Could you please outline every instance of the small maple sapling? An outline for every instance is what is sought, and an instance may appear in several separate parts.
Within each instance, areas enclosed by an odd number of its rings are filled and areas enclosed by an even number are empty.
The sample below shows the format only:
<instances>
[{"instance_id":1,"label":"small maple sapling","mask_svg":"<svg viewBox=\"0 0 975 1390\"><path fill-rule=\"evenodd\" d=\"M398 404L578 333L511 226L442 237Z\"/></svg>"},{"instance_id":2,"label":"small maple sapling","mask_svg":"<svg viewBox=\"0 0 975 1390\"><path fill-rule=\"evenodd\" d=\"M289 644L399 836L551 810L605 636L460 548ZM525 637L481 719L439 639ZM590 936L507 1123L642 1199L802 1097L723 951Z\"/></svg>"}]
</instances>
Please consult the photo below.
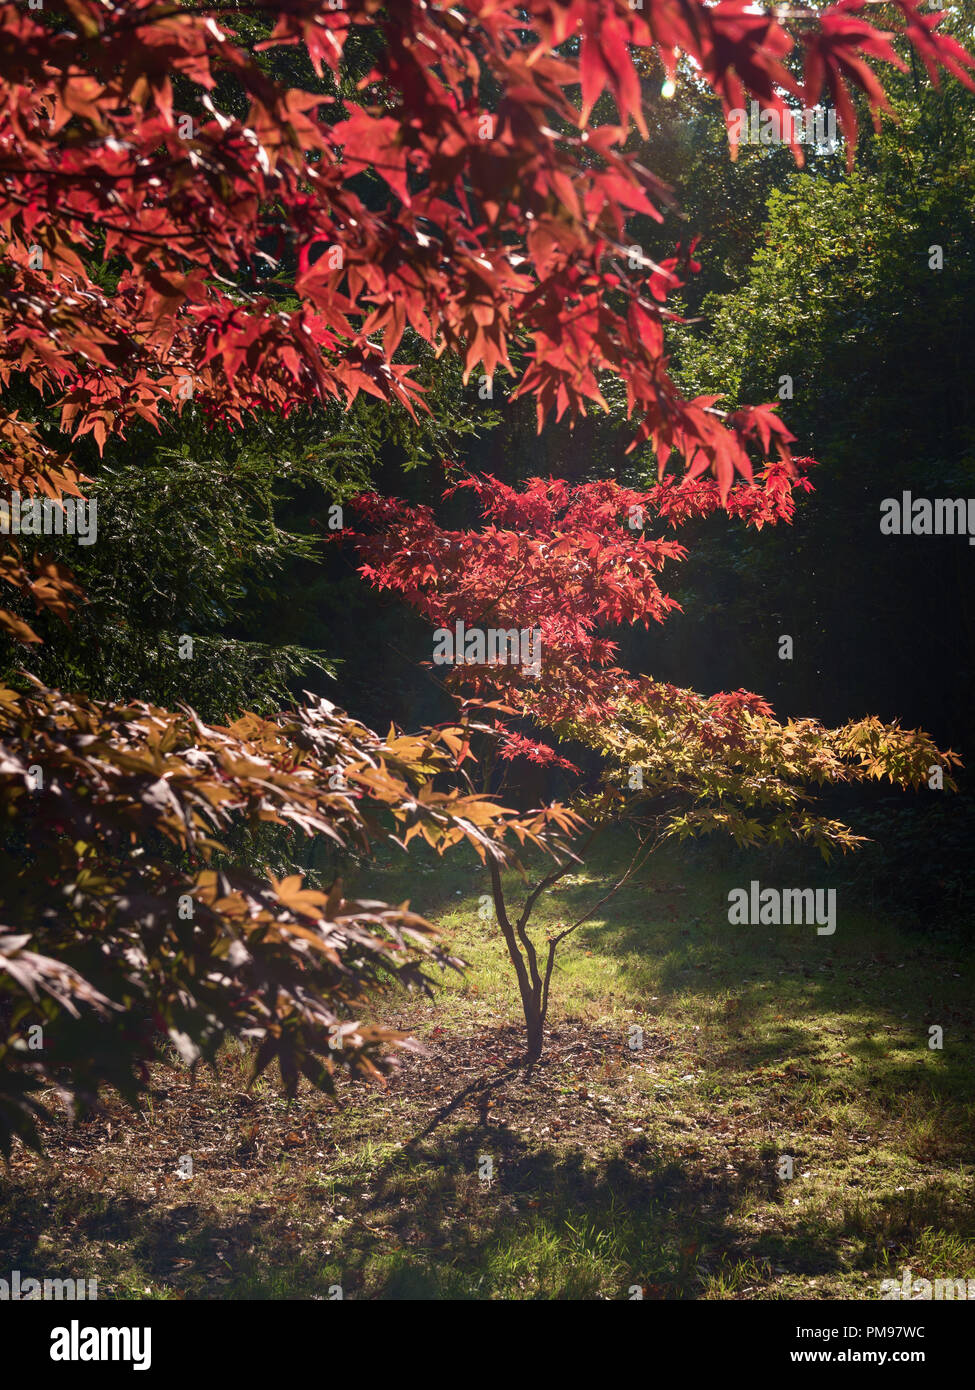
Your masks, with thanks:
<instances>
[{"instance_id":1,"label":"small maple sapling","mask_svg":"<svg viewBox=\"0 0 975 1390\"><path fill-rule=\"evenodd\" d=\"M580 484L534 479L518 489L491 477L467 477L446 491L471 490L483 514L482 524L462 531L441 528L432 510L369 494L354 504L360 527L347 536L361 558L360 572L376 588L394 591L438 629L540 630L539 674L518 661L458 660L437 670L465 713L490 711L494 725L481 725L483 791L499 791L506 767L521 759L559 767L575 778L576 792L568 804L588 822L567 855L530 888L518 913L510 910L499 866L488 863L497 918L517 979L524 1013L529 1061L541 1054L558 945L610 900L663 840L725 831L743 845L813 842L827 858L860 842L846 825L811 810L808 791L818 785L886 778L900 786L923 785L935 763L949 774L957 755L939 750L927 734L868 718L830 729L813 719L778 720L762 697L743 690L707 696L627 672L616 664L617 644L608 633L620 627L662 621L680 605L661 588L661 571L688 553L675 538L648 534L652 523L675 532L682 523L722 508L752 527L792 520L795 489L810 490L802 459L792 473L779 462L767 463L755 481L736 485L723 503L715 480L667 480L640 492L610 480ZM586 912L538 944L529 931L536 902L587 852L600 829L625 820L638 829L637 851L622 873ZM555 747L561 739L583 745L601 760L598 777L586 776ZM482 747L489 727L493 747Z\"/></svg>"}]
</instances>

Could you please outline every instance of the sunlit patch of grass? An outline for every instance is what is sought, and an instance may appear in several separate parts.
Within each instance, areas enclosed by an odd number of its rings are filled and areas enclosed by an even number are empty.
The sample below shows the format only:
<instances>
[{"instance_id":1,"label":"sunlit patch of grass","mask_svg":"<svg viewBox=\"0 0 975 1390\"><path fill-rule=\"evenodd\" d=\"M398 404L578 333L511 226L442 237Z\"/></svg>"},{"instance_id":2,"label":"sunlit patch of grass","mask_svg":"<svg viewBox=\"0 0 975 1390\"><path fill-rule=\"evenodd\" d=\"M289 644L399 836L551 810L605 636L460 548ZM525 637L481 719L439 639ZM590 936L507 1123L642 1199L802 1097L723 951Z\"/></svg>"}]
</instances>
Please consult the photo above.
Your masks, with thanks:
<instances>
[{"instance_id":1,"label":"sunlit patch of grass","mask_svg":"<svg viewBox=\"0 0 975 1390\"><path fill-rule=\"evenodd\" d=\"M975 1042L972 951L920 939L869 916L848 914L831 939L802 928L728 927L726 889L741 878L732 860L664 856L566 943L553 983L552 1028L589 1027L609 1040L601 1060L568 1065L544 1112L503 1126L471 1106L450 1115L419 1149L407 1143L462 1082L447 1072L430 1076L433 1089L399 1110L381 1090L345 1092L341 1110L305 1092L290 1108L265 1076L242 1109L251 1058L229 1047L214 1078L172 1087L85 1157L85 1175L62 1137L51 1169L15 1158L0 1203L0 1243L23 1272L43 1268L98 1279L102 1297L301 1298L357 1298L564 1299L687 1298L877 1298L881 1280L909 1266L917 1277L975 1277L975 1117L970 1084ZM404 860L369 886L439 922L451 950L471 962L465 978L447 973L434 1001L391 995L376 1009L395 1023L403 1010L420 1038L479 1039L519 1018L517 990L498 929L478 915L487 880L480 866L457 859L430 867ZM206 1124L237 1137L259 1115L260 1166L203 1158L190 1184L172 1177L171 1127ZM581 913L601 892L608 861L597 861L540 903L538 934ZM579 1111L581 1094L603 1097L608 1120L578 1142L552 1119ZM503 1156L497 1181L487 1189L477 1178L474 1160L486 1145ZM944 1049L928 1048L930 1025L944 1025ZM634 1023L645 1031L644 1052L627 1048ZM303 1131L293 1152L279 1141L291 1129ZM784 1156L793 1159L793 1178L777 1175Z\"/></svg>"},{"instance_id":2,"label":"sunlit patch of grass","mask_svg":"<svg viewBox=\"0 0 975 1390\"><path fill-rule=\"evenodd\" d=\"M704 1279L701 1297L708 1300L734 1298L748 1295L768 1287L774 1278L771 1267L767 1261L758 1261L754 1259L739 1260L723 1260L719 1269Z\"/></svg>"}]
</instances>

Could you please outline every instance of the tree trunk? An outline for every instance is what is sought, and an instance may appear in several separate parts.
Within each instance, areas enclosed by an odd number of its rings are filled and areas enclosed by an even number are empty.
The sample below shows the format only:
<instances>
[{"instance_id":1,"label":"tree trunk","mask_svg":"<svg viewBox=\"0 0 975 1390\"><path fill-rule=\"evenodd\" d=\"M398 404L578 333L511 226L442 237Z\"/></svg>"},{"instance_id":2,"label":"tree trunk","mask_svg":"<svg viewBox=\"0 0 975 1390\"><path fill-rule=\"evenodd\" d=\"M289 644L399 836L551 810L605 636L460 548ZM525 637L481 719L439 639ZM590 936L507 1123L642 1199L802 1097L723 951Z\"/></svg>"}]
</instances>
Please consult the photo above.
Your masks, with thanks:
<instances>
[{"instance_id":1,"label":"tree trunk","mask_svg":"<svg viewBox=\"0 0 975 1390\"><path fill-rule=\"evenodd\" d=\"M530 1064L538 1061L542 1053L544 1038L544 1019L536 1001L532 999L524 1001L527 1047L527 1059Z\"/></svg>"},{"instance_id":2,"label":"tree trunk","mask_svg":"<svg viewBox=\"0 0 975 1390\"><path fill-rule=\"evenodd\" d=\"M498 864L491 858L488 864L498 922L516 973L526 1026L527 1058L530 1065L540 1058L543 1046L545 1011L543 1007L544 987L539 973L534 950L524 931L523 923L519 922L517 928L512 925L507 912ZM519 935L527 955L522 957L518 942Z\"/></svg>"}]
</instances>

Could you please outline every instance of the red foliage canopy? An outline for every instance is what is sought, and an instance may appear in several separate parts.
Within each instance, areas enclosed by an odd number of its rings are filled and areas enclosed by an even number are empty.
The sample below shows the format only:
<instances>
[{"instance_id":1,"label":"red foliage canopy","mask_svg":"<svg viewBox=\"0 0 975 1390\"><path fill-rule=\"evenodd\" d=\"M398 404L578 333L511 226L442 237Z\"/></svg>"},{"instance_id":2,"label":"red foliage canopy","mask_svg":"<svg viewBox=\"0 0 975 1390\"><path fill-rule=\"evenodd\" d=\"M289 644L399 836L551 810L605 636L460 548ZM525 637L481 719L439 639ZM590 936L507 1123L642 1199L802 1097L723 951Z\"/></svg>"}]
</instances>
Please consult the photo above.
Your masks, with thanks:
<instances>
[{"instance_id":1,"label":"red foliage canopy","mask_svg":"<svg viewBox=\"0 0 975 1390\"><path fill-rule=\"evenodd\" d=\"M466 712L477 705L494 712L499 756L579 771L550 746L517 730L511 717L528 718L556 737L580 742L603 759L602 790L597 798L577 782L571 805L597 821L620 808L655 798L667 833L683 836L722 828L744 844L812 839L826 855L858 841L842 823L808 812L806 786L885 777L899 786L922 786L937 762L948 780L958 756L938 748L926 733L867 718L831 730L809 718L778 721L762 696L742 689L707 696L619 668L616 643L602 631L662 620L679 605L661 589L661 569L687 554L682 544L643 532L654 521L673 527L723 508L753 527L793 519L795 489L812 490L803 470L772 461L755 482L737 484L722 503L719 485L711 479L667 479L642 492L605 480L577 485L537 478L516 489L489 477L468 477L455 486L474 491L485 521L471 530L446 530L429 510L369 494L355 503L365 528L346 534L364 562L359 570L374 587L395 592L437 627L433 655L446 687ZM540 632L540 647L511 646L527 628ZM488 631L483 647L469 635Z\"/></svg>"},{"instance_id":2,"label":"red foliage canopy","mask_svg":"<svg viewBox=\"0 0 975 1390\"><path fill-rule=\"evenodd\" d=\"M694 475L713 467L725 496L736 473L750 479L749 447L787 461L790 435L769 405L723 417L712 398L684 401L667 374L662 342L667 300L689 262L686 251L630 270L620 256L628 215L657 218L669 192L626 147L631 122L644 131L636 56L656 52L670 73L684 53L730 111L749 95L778 110L785 92L815 104L825 82L853 148L852 90L863 90L875 111L885 100L866 59L902 65L888 34L863 19L870 0L845 0L822 11L790 10L806 54L802 83L783 65L795 42L776 17L737 0L647 0L637 9L622 0L469 0L452 6L407 0L255 0L245 6L154 0L49 0L43 10L0 4L0 385L20 375L59 405L62 429L103 442L137 416L158 424L165 406L180 411L188 396L231 423L258 406L286 411L309 399L350 401L362 390L412 410L422 397L409 365L396 358L407 324L437 349L462 353L466 371L518 370L517 392L536 398L539 419L602 404L599 373L613 372L625 382L637 440L652 439L662 464L675 449ZM79 488L78 475L29 420L0 413L0 479L6 487L54 495ZM970 86L973 60L915 0L897 0L898 25L935 78L944 67ZM303 43L320 80L314 92L274 79L282 64L263 55ZM72 600L63 574L42 587L15 555L2 573L42 603ZM372 28L380 31L375 63L352 90L345 49ZM590 125L594 104L605 91L616 101L617 124ZM356 177L367 170L384 180L378 200ZM30 629L0 614L2 624L24 641ZM250 27L242 41L234 34L235 13ZM114 285L94 267L106 259Z\"/></svg>"},{"instance_id":3,"label":"red foliage canopy","mask_svg":"<svg viewBox=\"0 0 975 1390\"><path fill-rule=\"evenodd\" d=\"M621 696L636 696L643 684L614 664L618 645L600 630L661 621L680 605L659 587L663 565L687 555L679 541L644 535L643 526L657 519L673 527L721 508L757 528L794 515L793 490L812 488L802 472L773 461L756 481L735 486L723 503L714 480L667 479L647 491L626 488L609 479L574 486L557 479L535 479L516 489L491 476L468 477L446 490L445 497L465 488L475 494L486 523L477 529L448 530L440 526L431 509L372 494L358 498L354 508L365 529L347 534L363 561L359 571L374 587L395 592L438 628L451 630L458 621L467 629L538 629L541 635L541 667L536 675L523 663L474 663L461 659L445 671L447 686L458 695L490 700L499 696L517 714L529 714L543 725L558 728L564 721L606 717ZM501 757L523 755L536 762L559 762L546 746L509 732L502 745Z\"/></svg>"},{"instance_id":4,"label":"red foliage canopy","mask_svg":"<svg viewBox=\"0 0 975 1390\"><path fill-rule=\"evenodd\" d=\"M783 92L813 105L827 85L852 151L856 125L850 92L863 91L875 113L885 101L867 60L901 64L890 35L863 19L873 0L786 12L806 51L802 80L784 65L796 42L775 15L733 0L518 0L224 0L46 0L43 9L0 2L0 484L0 493L78 493L85 480L39 420L38 399L59 409L61 430L103 444L139 418L157 426L191 400L232 425L257 408L285 411L310 400L352 402L361 391L414 411L423 397L401 347L407 326L437 350L461 353L467 375L508 367L543 419L602 405L601 373L625 382L636 441L652 441L662 467L676 450L691 483L663 485L645 500L669 518L726 504L757 524L787 512L795 477L787 431L770 404L722 415L713 396L685 402L668 375L663 338L668 299L692 264L688 249L630 266L628 217L660 218L670 193L627 146L632 123L644 133L638 61L655 53L672 74L682 53L730 111L750 96L781 113ZM60 1003L66 1013L124 992L130 1010L152 1003L170 1029L211 1039L211 985L227 1030L261 1038L261 1065L275 1052L287 1079L324 1056L328 993L341 1003L350 946L382 973L418 922L407 913L305 892L290 876L267 887L176 875L167 859L145 855L131 825L188 826L201 844L224 813L274 822L286 795L294 823L329 824L324 765L306 766L310 721L209 732L159 710L106 709L45 691L27 703L2 690L0 793L10 815L26 819L34 861L9 872L0 984L13 998L0 1039L1 1138L32 1123L34 1092L80 1050L69 1037L35 1061L17 1051L16 1028ZM599 710L624 681L595 626L664 615L672 604L656 583L661 564L681 553L675 542L618 536L622 490L567 491L546 483L519 501L498 487L490 526L476 544L462 539L413 587L421 604L504 609L514 594L491 585L517 573L526 625L541 626L550 668L532 710L550 719ZM522 821L500 808L432 791L427 757L397 781L372 765L358 773L414 834L494 842L508 830L533 842L576 821L555 807ZM888 7L934 78L943 67L971 87L974 60L911 0ZM64 617L78 593L65 570L11 546L0 555L0 577ZM90 985L70 961L103 925L112 934ZM171 917L176 889L203 908L201 935ZM99 1041L75 1075L76 1088L106 1076ZM158 919L156 954L133 958L129 943ZM0 608L0 629L22 641L37 640L28 623ZM593 126L590 117L603 92L615 100L616 122ZM311 58L305 90L292 85L296 44ZM482 592L470 594L457 556L478 565ZM748 451L776 459L756 484ZM513 523L504 508L527 502L538 511ZM121 1074L132 1049L111 1032ZM462 761L467 728L447 749ZM406 584L388 557L385 583ZM238 994L222 961L245 978Z\"/></svg>"}]
</instances>

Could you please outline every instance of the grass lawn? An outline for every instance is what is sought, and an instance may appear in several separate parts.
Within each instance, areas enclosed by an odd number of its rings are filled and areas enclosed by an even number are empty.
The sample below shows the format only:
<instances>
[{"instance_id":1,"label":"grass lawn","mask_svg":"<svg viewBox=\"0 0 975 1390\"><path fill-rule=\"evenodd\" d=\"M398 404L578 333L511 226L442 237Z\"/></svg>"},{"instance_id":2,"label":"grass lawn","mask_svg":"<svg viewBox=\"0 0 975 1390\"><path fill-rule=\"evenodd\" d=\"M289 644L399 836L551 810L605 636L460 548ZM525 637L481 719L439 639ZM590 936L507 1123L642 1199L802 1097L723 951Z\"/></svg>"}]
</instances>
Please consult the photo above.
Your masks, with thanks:
<instances>
[{"instance_id":1,"label":"grass lawn","mask_svg":"<svg viewBox=\"0 0 975 1390\"><path fill-rule=\"evenodd\" d=\"M380 1014L425 1041L428 1055L410 1055L386 1089L341 1084L337 1103L304 1091L290 1107L268 1079L246 1092L247 1058L228 1050L217 1078L160 1061L151 1100L137 1116L110 1098L102 1115L79 1125L52 1125L47 1160L17 1150L0 1189L0 1262L23 1275L98 1278L100 1297L216 1298L315 1297L405 1298L605 1298L762 1299L877 1298L884 1278L975 1278L974 954L958 924L932 924L924 933L842 907L833 937L809 927L729 927L726 894L755 876L730 854L662 854L565 945L555 980L548 1052L530 1077L516 1065L520 1044L517 992L498 931L477 917L487 878L474 861L404 862L368 879L370 894L404 899L439 923L453 949L471 964L465 977L446 980L435 1001L390 995ZM599 895L608 864L598 862L561 883L538 910L539 927L571 919ZM810 880L769 869L762 886ZM944 1050L928 1049L929 1026L944 1028ZM193 1158L193 1178L176 1175L181 1154ZM642 1049L630 1048L633 1024L642 1029ZM793 1178L778 1176L785 1157L792 1158Z\"/></svg>"}]
</instances>

